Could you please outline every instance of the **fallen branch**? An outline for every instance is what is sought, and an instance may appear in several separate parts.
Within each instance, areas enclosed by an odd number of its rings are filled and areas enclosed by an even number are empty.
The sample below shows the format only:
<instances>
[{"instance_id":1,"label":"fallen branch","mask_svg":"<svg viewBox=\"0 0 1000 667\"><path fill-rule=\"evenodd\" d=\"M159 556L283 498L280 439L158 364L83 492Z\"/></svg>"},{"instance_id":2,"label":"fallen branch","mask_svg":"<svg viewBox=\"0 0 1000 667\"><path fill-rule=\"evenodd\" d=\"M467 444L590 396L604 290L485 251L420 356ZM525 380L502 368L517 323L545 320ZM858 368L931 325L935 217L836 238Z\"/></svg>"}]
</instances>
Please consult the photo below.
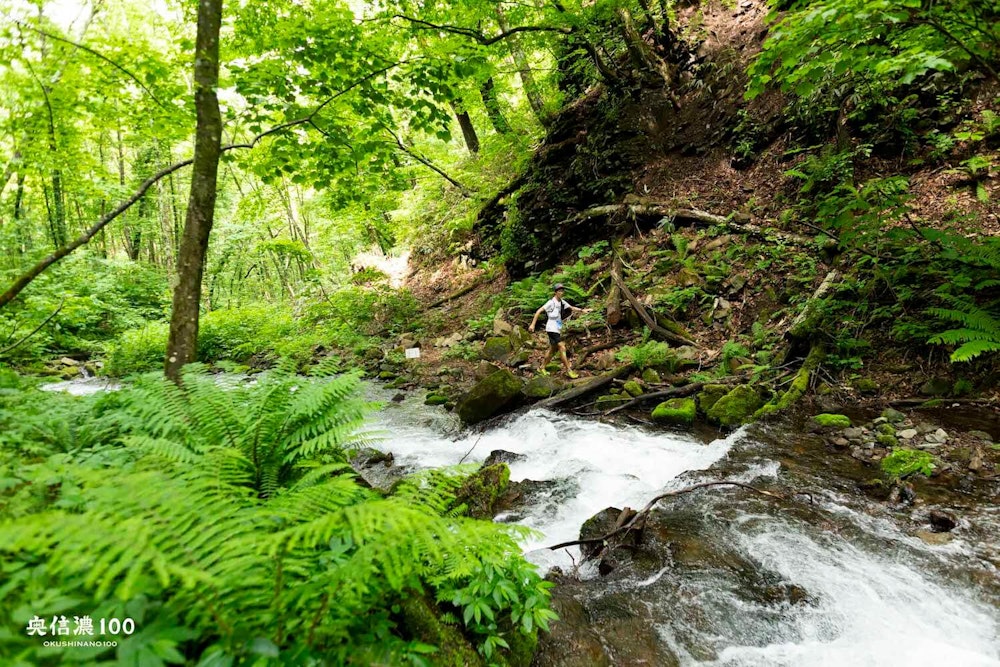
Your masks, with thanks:
<instances>
[{"instance_id":1,"label":"fallen branch","mask_svg":"<svg viewBox=\"0 0 1000 667\"><path fill-rule=\"evenodd\" d=\"M821 283L808 300L802 310L793 321L786 333L787 337L800 340L810 338L815 331L815 327L820 315L820 303L833 288L840 275L837 270L833 269L826 275Z\"/></svg>"},{"instance_id":2,"label":"fallen branch","mask_svg":"<svg viewBox=\"0 0 1000 667\"><path fill-rule=\"evenodd\" d=\"M616 284L625 298L632 306L651 332L666 341L679 345L695 345L695 342L685 337L674 333L659 325L646 309L636 298L628 288L621 276L613 276Z\"/></svg>"},{"instance_id":3,"label":"fallen branch","mask_svg":"<svg viewBox=\"0 0 1000 667\"><path fill-rule=\"evenodd\" d=\"M594 378L573 388L562 392L550 398L535 403L533 407L553 409L610 384L615 379L626 375L632 371L633 366L629 364Z\"/></svg>"},{"instance_id":4,"label":"fallen branch","mask_svg":"<svg viewBox=\"0 0 1000 667\"><path fill-rule=\"evenodd\" d=\"M579 352L575 361L575 365L579 367L591 354L613 348L619 345L622 342L618 340L611 340L592 345L585 348Z\"/></svg>"},{"instance_id":5,"label":"fallen branch","mask_svg":"<svg viewBox=\"0 0 1000 667\"><path fill-rule=\"evenodd\" d=\"M993 399L974 399L952 398L931 398L909 398L890 401L888 405L892 407L923 407L924 404L931 403L925 407L932 408L945 404L950 405L954 404L965 405L993 405L998 403Z\"/></svg>"},{"instance_id":6,"label":"fallen branch","mask_svg":"<svg viewBox=\"0 0 1000 667\"><path fill-rule=\"evenodd\" d=\"M647 217L666 218L675 223L686 223L696 226L721 226L736 232L770 241L774 239L793 245L808 245L814 241L810 237L774 229L766 229L754 224L737 222L729 217L717 215L697 209L676 208L668 204L638 200L630 203L596 206L577 213L560 223L567 224L584 221L598 217L607 217L621 213L626 213L633 217Z\"/></svg>"},{"instance_id":7,"label":"fallen branch","mask_svg":"<svg viewBox=\"0 0 1000 667\"><path fill-rule=\"evenodd\" d=\"M54 311L46 319L28 334L16 342L0 350L0 357L10 352L18 347L29 339L48 324L62 309L65 303L65 297Z\"/></svg>"},{"instance_id":8,"label":"fallen branch","mask_svg":"<svg viewBox=\"0 0 1000 667\"><path fill-rule=\"evenodd\" d=\"M657 400L663 398L686 397L698 392L707 384L703 382L696 382L690 384L661 391L641 395L623 404L610 409L601 413L605 416L639 405L648 401Z\"/></svg>"},{"instance_id":9,"label":"fallen branch","mask_svg":"<svg viewBox=\"0 0 1000 667\"><path fill-rule=\"evenodd\" d=\"M700 489L719 486L732 486L745 489L766 497L788 501L787 497L776 493L760 489L745 483L726 480L722 481L704 482L682 489L663 493L650 500L643 509L633 515L630 520L618 526L610 532L600 537L569 541L546 547L550 551L572 546L597 543L602 543L620 534L628 532L645 519L658 502L666 498L683 495ZM805 493L796 495L806 495L813 503L811 494Z\"/></svg>"},{"instance_id":10,"label":"fallen branch","mask_svg":"<svg viewBox=\"0 0 1000 667\"><path fill-rule=\"evenodd\" d=\"M428 306L427 309L432 309L465 295L472 291L479 286L480 281L473 281L472 283L448 295L437 300Z\"/></svg>"}]
</instances>

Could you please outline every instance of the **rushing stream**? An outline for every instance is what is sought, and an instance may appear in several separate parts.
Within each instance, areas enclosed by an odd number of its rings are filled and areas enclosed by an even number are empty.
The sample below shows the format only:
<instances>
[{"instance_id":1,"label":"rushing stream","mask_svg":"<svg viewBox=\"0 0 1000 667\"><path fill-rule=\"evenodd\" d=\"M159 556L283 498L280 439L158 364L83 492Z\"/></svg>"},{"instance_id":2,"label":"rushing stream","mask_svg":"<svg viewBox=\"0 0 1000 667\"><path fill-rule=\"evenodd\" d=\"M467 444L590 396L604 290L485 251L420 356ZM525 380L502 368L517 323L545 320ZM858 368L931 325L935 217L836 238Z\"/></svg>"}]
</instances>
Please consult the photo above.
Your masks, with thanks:
<instances>
[{"instance_id":1,"label":"rushing stream","mask_svg":"<svg viewBox=\"0 0 1000 667\"><path fill-rule=\"evenodd\" d=\"M682 496L670 503L670 522L680 527L679 548L648 569L603 578L584 566L582 582L567 585L605 656L591 664L659 664L749 666L869 665L1000 666L1000 579L996 570L1000 514L989 504L969 508L957 533L946 543L930 545L892 520L885 507L862 498L827 464L822 452L809 452L807 445L759 428L705 443L689 435L610 425L542 411L528 411L487 432L459 434L451 415L408 398L379 412L380 448L394 453L398 465L424 467L483 460L494 449L524 455L510 464L512 480L551 480L550 491L507 516L539 532L524 545L529 557L542 566L570 570L581 557L577 548L552 553L543 546L577 538L582 522L608 506L641 508L656 493L707 479L734 479L786 493L808 488L813 495L783 504L739 490L718 488ZM589 664L585 657L569 664Z\"/></svg>"},{"instance_id":2,"label":"rushing stream","mask_svg":"<svg viewBox=\"0 0 1000 667\"><path fill-rule=\"evenodd\" d=\"M544 546L578 538L581 523L608 506L640 508L657 493L706 480L736 480L768 489L795 499L776 501L740 489L718 488L683 495L664 503L659 528L647 526L647 534L665 533L668 549L601 578L590 562L556 588L554 600L562 618L553 631L563 646L543 643L537 661L541 665L619 665L761 667L859 666L1000 667L1000 516L994 488L972 497L953 494L944 500L949 510L960 512L960 528L938 540L916 531L929 506L903 511L858 495L856 481L869 473L847 457L833 456L794 426L754 427L717 439L607 424L532 409L482 433L459 431L457 420L442 409L425 407L416 395L394 404L385 390L371 387L372 399L386 402L372 426L380 449L394 453L396 465L413 469L484 460L495 449L521 455L510 464L512 481L542 481L528 504L515 508L497 520L518 522L537 531L523 546L529 558L545 569L574 570L582 555L576 547L552 553ZM117 388L93 379L48 385L47 389L84 393Z\"/></svg>"}]
</instances>

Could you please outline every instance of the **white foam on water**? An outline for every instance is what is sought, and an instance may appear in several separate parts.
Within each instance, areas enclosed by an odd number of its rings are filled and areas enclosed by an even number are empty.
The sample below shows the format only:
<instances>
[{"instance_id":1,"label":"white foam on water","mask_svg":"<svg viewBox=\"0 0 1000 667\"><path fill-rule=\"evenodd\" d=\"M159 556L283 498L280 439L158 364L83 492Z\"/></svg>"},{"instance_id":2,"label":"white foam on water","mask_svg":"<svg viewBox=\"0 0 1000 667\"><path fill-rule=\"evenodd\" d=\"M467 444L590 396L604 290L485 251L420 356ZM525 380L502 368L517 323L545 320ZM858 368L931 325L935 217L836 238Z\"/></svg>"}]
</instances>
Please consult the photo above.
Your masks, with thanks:
<instances>
[{"instance_id":1,"label":"white foam on water","mask_svg":"<svg viewBox=\"0 0 1000 667\"><path fill-rule=\"evenodd\" d=\"M405 417L414 413L411 405L383 410L381 423L383 439L377 446L393 453L398 463L420 467L454 465L469 451L466 461L483 461L492 450L506 450L526 457L510 464L511 480L563 480L578 487L552 513L550 504L528 508L518 522L538 532L523 544L530 559L544 567L572 565L579 552L575 547L569 552L544 550L546 546L578 539L581 523L608 506L640 508L680 474L690 470L703 470L726 455L739 433L706 445L686 435L656 432L630 427L624 428L536 409L516 417L497 429L451 441L427 429L435 423L417 423Z\"/></svg>"},{"instance_id":2,"label":"white foam on water","mask_svg":"<svg viewBox=\"0 0 1000 667\"><path fill-rule=\"evenodd\" d=\"M752 536L743 536L743 548L766 567L809 592L811 603L797 605L788 613L785 641L772 641L763 645L732 645L720 650L718 660L710 663L686 662L731 667L760 667L923 666L1000 667L1000 622L995 608L936 582L933 573L922 571L918 562L900 562L864 551L834 535L813 537L786 523Z\"/></svg>"},{"instance_id":3,"label":"white foam on water","mask_svg":"<svg viewBox=\"0 0 1000 667\"><path fill-rule=\"evenodd\" d=\"M752 667L1000 667L1000 611L981 600L969 582L951 579L931 564L957 566L970 556L953 546L933 547L920 543L886 519L854 511L827 494L822 509L848 518L870 538L864 545L790 517L749 510L731 521L715 525L725 539L786 582L802 587L809 596L806 602L763 607L731 596L727 582L684 581L685 596L662 599L656 590L671 573L667 567L632 585L636 595L652 595L664 621L654 629L685 666ZM484 434L458 435L458 421L441 409L428 409L414 398L381 410L377 420L383 438L376 446L394 453L397 463L419 467L454 465L465 455L467 461L482 461L492 450L503 449L526 457L510 464L512 480L556 480L551 496L516 512L517 521L539 532L524 544L528 557L542 567L571 565L578 550L550 552L544 546L577 538L582 523L607 506L641 508L658 492L687 485L677 477L689 470L703 470L727 455L743 431L705 445L685 435L610 425L539 410L529 411ZM679 605L696 605L711 627L672 627ZM780 477L779 465L765 458L736 477L742 481ZM713 648L714 658L706 662L705 651L689 650L693 631L696 644ZM597 576L590 563L581 568L581 576Z\"/></svg>"}]
</instances>

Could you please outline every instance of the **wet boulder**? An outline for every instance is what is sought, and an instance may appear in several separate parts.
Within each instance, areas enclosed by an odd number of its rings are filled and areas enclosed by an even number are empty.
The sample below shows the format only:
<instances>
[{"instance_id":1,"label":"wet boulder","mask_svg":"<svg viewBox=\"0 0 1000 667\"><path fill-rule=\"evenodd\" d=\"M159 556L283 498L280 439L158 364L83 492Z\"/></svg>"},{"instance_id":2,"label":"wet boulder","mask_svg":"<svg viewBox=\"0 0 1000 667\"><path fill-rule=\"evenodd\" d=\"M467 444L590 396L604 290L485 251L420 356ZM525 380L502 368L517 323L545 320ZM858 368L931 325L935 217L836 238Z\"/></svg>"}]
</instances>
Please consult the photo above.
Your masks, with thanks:
<instances>
[{"instance_id":1,"label":"wet boulder","mask_svg":"<svg viewBox=\"0 0 1000 667\"><path fill-rule=\"evenodd\" d=\"M958 519L951 513L940 510L931 510L928 518L934 532L948 532L954 529L958 524Z\"/></svg>"},{"instance_id":2,"label":"wet boulder","mask_svg":"<svg viewBox=\"0 0 1000 667\"><path fill-rule=\"evenodd\" d=\"M516 404L517 400L520 395L523 382L507 369L498 370L481 380L466 394L459 400L456 406L456 411L461 420L466 424L474 424L485 420Z\"/></svg>"},{"instance_id":3,"label":"wet boulder","mask_svg":"<svg viewBox=\"0 0 1000 667\"><path fill-rule=\"evenodd\" d=\"M481 467L477 472L467 478L457 492L454 503L454 507L460 507L464 506L466 514L474 518L492 520L501 507L501 502L508 489L510 473L509 467L504 463L495 464Z\"/></svg>"},{"instance_id":4,"label":"wet boulder","mask_svg":"<svg viewBox=\"0 0 1000 667\"><path fill-rule=\"evenodd\" d=\"M738 385L717 401L706 412L707 417L713 422L723 426L737 426L748 421L757 410L762 407L765 401L760 392L749 385Z\"/></svg>"},{"instance_id":5,"label":"wet boulder","mask_svg":"<svg viewBox=\"0 0 1000 667\"><path fill-rule=\"evenodd\" d=\"M492 450L484 461L482 465L483 468L491 466L500 463L509 464L526 458L526 455L499 449L497 450Z\"/></svg>"}]
</instances>

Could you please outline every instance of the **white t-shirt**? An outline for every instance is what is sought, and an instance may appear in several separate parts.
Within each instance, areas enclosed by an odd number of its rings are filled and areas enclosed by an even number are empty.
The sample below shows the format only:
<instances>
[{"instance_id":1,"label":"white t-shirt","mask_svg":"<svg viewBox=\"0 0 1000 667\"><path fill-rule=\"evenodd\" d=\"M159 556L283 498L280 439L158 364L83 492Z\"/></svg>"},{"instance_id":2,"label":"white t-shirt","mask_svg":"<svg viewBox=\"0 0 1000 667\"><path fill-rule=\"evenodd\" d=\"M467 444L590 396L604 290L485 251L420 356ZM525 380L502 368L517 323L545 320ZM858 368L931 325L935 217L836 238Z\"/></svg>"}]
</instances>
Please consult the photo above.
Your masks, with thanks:
<instances>
[{"instance_id":1,"label":"white t-shirt","mask_svg":"<svg viewBox=\"0 0 1000 667\"><path fill-rule=\"evenodd\" d=\"M546 331L549 332L559 333L563 325L561 314L563 309L569 307L568 302L564 299L557 301L554 297L547 302L542 307L548 317L546 325Z\"/></svg>"}]
</instances>

